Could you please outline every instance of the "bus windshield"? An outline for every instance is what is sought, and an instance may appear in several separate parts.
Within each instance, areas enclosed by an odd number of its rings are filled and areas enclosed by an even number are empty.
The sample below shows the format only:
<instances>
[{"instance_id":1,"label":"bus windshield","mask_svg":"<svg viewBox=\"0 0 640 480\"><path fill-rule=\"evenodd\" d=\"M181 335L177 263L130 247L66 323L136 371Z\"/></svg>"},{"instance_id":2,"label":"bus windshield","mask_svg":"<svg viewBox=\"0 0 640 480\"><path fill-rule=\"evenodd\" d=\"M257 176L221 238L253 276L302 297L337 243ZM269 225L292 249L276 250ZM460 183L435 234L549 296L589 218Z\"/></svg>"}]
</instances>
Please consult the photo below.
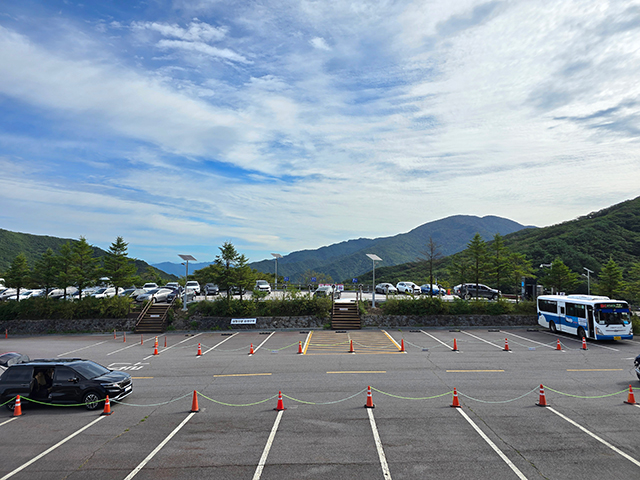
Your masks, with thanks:
<instances>
[{"instance_id":1,"label":"bus windshield","mask_svg":"<svg viewBox=\"0 0 640 480\"><path fill-rule=\"evenodd\" d=\"M605 325L622 325L630 323L630 315L628 309L623 310L612 305L603 305L596 309L596 320L598 324Z\"/></svg>"}]
</instances>

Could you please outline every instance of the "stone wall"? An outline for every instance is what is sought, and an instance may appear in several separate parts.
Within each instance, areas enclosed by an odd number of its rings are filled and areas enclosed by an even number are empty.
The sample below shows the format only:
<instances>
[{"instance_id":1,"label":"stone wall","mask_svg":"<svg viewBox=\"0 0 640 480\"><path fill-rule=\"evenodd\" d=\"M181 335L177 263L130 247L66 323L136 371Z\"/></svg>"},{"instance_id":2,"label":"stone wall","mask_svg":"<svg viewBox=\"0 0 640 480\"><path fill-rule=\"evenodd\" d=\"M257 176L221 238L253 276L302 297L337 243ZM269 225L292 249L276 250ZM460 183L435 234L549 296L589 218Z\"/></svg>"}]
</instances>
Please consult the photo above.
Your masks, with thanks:
<instances>
[{"instance_id":1,"label":"stone wall","mask_svg":"<svg viewBox=\"0 0 640 480\"><path fill-rule=\"evenodd\" d=\"M362 319L364 327L473 327L514 326L533 326L537 325L537 317L534 315L440 315L418 316L399 316L377 315L363 315Z\"/></svg>"},{"instance_id":2,"label":"stone wall","mask_svg":"<svg viewBox=\"0 0 640 480\"><path fill-rule=\"evenodd\" d=\"M112 332L115 328L118 332L127 331L131 331L135 328L136 318L126 318L122 319L89 319L67 320L16 320L0 322L0 334L4 334L6 329L10 335L61 333L97 333Z\"/></svg>"}]
</instances>

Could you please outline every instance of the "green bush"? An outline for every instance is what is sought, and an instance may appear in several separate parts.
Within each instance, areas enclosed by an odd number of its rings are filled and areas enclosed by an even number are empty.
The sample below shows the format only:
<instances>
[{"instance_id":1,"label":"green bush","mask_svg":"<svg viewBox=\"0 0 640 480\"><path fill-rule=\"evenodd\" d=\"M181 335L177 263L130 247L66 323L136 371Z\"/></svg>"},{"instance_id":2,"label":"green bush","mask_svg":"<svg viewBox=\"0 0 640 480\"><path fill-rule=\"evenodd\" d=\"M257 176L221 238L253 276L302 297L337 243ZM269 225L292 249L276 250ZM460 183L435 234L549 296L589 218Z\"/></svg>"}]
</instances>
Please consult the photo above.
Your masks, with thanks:
<instances>
[{"instance_id":1,"label":"green bush","mask_svg":"<svg viewBox=\"0 0 640 480\"><path fill-rule=\"evenodd\" d=\"M535 315L535 302L522 302L518 304L511 303L501 299L495 302L476 300L467 301L460 299L456 299L452 302L445 302L438 298L420 297L412 300L391 298L381 304L380 307L384 314L391 315L465 315L469 314L484 315L500 315L504 314Z\"/></svg>"},{"instance_id":2,"label":"green bush","mask_svg":"<svg viewBox=\"0 0 640 480\"><path fill-rule=\"evenodd\" d=\"M232 299L228 301L224 298L213 301L205 301L191 304L189 308L189 315L199 314L204 316L221 317L253 317L288 316L315 316L323 318L330 316L331 300L327 298L323 298L293 295L290 299L258 300L246 300Z\"/></svg>"},{"instance_id":3,"label":"green bush","mask_svg":"<svg viewBox=\"0 0 640 480\"><path fill-rule=\"evenodd\" d=\"M69 301L37 297L23 300L19 302L7 301L0 303L0 321L7 321L17 319L25 320L58 319L117 318L126 318L131 310L131 300L124 297L118 297L99 299L92 297L86 297L81 300Z\"/></svg>"},{"instance_id":4,"label":"green bush","mask_svg":"<svg viewBox=\"0 0 640 480\"><path fill-rule=\"evenodd\" d=\"M640 317L636 315L632 315L632 323L633 333L636 335L640 335Z\"/></svg>"}]
</instances>

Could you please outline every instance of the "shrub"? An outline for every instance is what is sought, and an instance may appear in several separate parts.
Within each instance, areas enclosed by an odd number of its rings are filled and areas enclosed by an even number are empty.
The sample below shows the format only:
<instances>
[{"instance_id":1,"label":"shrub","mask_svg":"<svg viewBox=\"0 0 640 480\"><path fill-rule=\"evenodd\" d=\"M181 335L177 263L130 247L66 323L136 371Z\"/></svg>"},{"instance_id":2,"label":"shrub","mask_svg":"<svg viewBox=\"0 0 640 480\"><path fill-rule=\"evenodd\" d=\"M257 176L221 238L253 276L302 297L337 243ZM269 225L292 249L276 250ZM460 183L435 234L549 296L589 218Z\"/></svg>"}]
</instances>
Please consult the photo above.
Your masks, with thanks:
<instances>
[{"instance_id":1,"label":"shrub","mask_svg":"<svg viewBox=\"0 0 640 480\"><path fill-rule=\"evenodd\" d=\"M68 319L107 318L126 318L131 310L131 300L124 297L116 297L100 299L88 297L75 301L68 301L38 297L23 300L19 302L7 301L0 303L0 321L6 321L16 319L28 320L51 319Z\"/></svg>"},{"instance_id":2,"label":"shrub","mask_svg":"<svg viewBox=\"0 0 640 480\"><path fill-rule=\"evenodd\" d=\"M249 317L254 316L258 317L281 316L315 316L323 318L330 316L331 300L327 298L323 298L293 295L288 299L261 300L259 301L232 299L228 301L224 298L213 301L205 301L190 305L189 310L189 315L199 314L204 316L223 317Z\"/></svg>"}]
</instances>

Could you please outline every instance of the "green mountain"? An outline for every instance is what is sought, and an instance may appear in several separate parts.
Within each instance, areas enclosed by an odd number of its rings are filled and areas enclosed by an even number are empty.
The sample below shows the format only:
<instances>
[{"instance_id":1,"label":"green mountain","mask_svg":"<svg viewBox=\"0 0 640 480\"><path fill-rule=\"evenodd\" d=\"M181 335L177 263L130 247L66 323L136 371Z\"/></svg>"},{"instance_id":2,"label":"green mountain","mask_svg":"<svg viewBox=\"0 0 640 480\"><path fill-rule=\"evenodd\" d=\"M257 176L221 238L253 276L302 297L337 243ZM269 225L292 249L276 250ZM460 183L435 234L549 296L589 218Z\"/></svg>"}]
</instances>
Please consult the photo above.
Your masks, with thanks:
<instances>
[{"instance_id":1,"label":"green mountain","mask_svg":"<svg viewBox=\"0 0 640 480\"><path fill-rule=\"evenodd\" d=\"M19 253L24 253L27 258L28 264L32 269L35 263L49 247L57 254L61 246L68 242L75 243L77 240L21 233L0 229L0 272L6 271L9 267L11 263ZM135 263L138 275L143 275L151 265L141 260L135 259ZM151 267L158 273L163 280L172 281L177 280L177 277L168 274L154 267ZM94 246L94 256L100 258L107 253L103 250Z\"/></svg>"},{"instance_id":2,"label":"green mountain","mask_svg":"<svg viewBox=\"0 0 640 480\"><path fill-rule=\"evenodd\" d=\"M633 263L640 262L640 197L638 197L570 221L547 227L532 229L523 229L504 236L504 244L510 251L525 254L541 276L543 272L539 265L551 263L554 259L559 258L576 273L585 273L583 267L590 269L596 276L611 256L625 270ZM388 267L376 268L376 282L388 282L395 283L402 280L410 280L419 284L427 281L428 274L425 262L409 262L405 264ZM448 277L447 268L455 255L437 261L436 271L440 282L454 284ZM372 279L372 271L360 276L360 281L370 283ZM491 284L491 279L485 279L487 283Z\"/></svg>"},{"instance_id":3,"label":"green mountain","mask_svg":"<svg viewBox=\"0 0 640 480\"><path fill-rule=\"evenodd\" d=\"M278 274L289 277L292 282L299 281L307 270L329 275L336 281L357 277L371 270L372 262L365 254L374 253L384 260L377 263L376 269L380 266L396 265L423 259L430 236L439 247L440 253L445 256L463 250L470 239L478 232L487 240L491 238L497 233L504 235L528 228L518 223L504 218L493 216L478 217L474 216L457 215L424 224L406 233L384 238L351 240L313 250L305 250L291 253L278 260ZM272 259L251 263L251 267L263 272L274 273L276 263Z\"/></svg>"}]
</instances>

